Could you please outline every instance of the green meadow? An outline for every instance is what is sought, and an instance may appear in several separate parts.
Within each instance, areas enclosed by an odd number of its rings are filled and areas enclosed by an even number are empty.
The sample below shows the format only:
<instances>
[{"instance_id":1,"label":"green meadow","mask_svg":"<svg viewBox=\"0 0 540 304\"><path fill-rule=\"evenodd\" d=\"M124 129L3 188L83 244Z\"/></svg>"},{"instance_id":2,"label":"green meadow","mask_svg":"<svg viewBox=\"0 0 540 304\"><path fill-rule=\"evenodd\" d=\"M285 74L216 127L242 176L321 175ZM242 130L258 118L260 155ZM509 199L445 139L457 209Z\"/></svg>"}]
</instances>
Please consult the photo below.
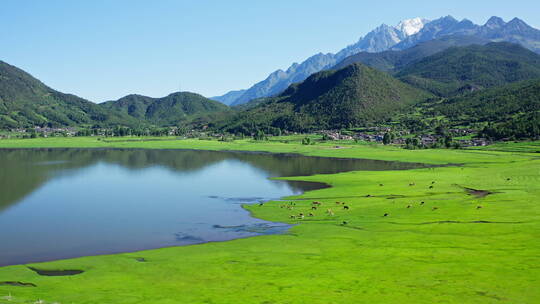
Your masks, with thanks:
<instances>
[{"instance_id":1,"label":"green meadow","mask_svg":"<svg viewBox=\"0 0 540 304\"><path fill-rule=\"evenodd\" d=\"M397 147L344 141L301 145L301 137L276 137L269 141L240 140L232 142L201 140L178 140L174 138L118 138L103 140L84 137L0 140L0 148L119 148L260 151L276 153L297 153L314 156L390 160L425 163L444 166L403 171L363 171L290 178L297 180L324 182L333 187L309 192L280 201L244 206L257 218L295 224L288 233L204 244L101 256L95 256L27 265L0 267L0 303L102 303L425 303L540 303L540 142L511 143L466 150L405 150ZM81 274L69 276L41 276L27 266L43 270L83 270ZM313 201L321 202L313 210Z\"/></svg>"}]
</instances>

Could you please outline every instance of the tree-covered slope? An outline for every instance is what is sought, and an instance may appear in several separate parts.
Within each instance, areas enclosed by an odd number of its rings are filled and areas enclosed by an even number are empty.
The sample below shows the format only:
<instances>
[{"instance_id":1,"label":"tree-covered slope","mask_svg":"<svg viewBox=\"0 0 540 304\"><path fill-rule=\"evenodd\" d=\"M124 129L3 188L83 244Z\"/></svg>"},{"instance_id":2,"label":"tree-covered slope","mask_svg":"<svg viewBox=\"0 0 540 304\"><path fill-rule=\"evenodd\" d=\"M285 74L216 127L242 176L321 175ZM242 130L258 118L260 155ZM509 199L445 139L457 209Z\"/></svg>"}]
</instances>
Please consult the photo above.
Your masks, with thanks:
<instances>
[{"instance_id":1,"label":"tree-covered slope","mask_svg":"<svg viewBox=\"0 0 540 304\"><path fill-rule=\"evenodd\" d=\"M450 96L477 89L487 88L504 85L508 83L540 77L540 55L526 49L519 45L503 42L498 43L490 43L484 46L474 45L463 47L454 47L425 58L402 69L396 76L403 81L441 96Z\"/></svg>"},{"instance_id":2,"label":"tree-covered slope","mask_svg":"<svg viewBox=\"0 0 540 304\"><path fill-rule=\"evenodd\" d=\"M334 69L341 69L352 63L362 63L382 71L392 72L396 72L410 64L454 46L465 46L475 44L482 45L490 42L488 40L474 36L466 36L454 35L452 36L446 36L441 38L420 43L412 48L398 51L392 50L378 53L360 52L346 58L335 66Z\"/></svg>"},{"instance_id":3,"label":"tree-covered slope","mask_svg":"<svg viewBox=\"0 0 540 304\"><path fill-rule=\"evenodd\" d=\"M137 119L143 120L156 125L165 126L176 125L179 123L194 119L202 116L225 111L229 109L226 105L216 101L208 99L198 94L187 92L177 92L161 98L155 98L138 95L129 95L115 101L108 101L99 105L104 109L130 116Z\"/></svg>"},{"instance_id":4,"label":"tree-covered slope","mask_svg":"<svg viewBox=\"0 0 540 304\"><path fill-rule=\"evenodd\" d=\"M225 130L233 132L252 132L255 128L273 127L288 130L303 131L354 126L372 122L384 120L397 111L417 102L428 98L429 94L414 88L400 81L385 73L358 63L347 66L340 70L325 71L314 74L301 83L292 85L280 95L250 109L241 112L223 122L219 122L218 126Z\"/></svg>"},{"instance_id":5,"label":"tree-covered slope","mask_svg":"<svg viewBox=\"0 0 540 304\"><path fill-rule=\"evenodd\" d=\"M133 125L138 122L126 116L109 113L104 109L95 104L74 95L61 93L50 88L29 74L18 68L0 61L0 128L30 127L37 126L47 126L52 127L86 125Z\"/></svg>"},{"instance_id":6,"label":"tree-covered slope","mask_svg":"<svg viewBox=\"0 0 540 304\"><path fill-rule=\"evenodd\" d=\"M443 115L453 120L461 118L476 121L486 121L493 122L509 120L516 115L540 111L540 79L531 80L514 83L503 86L475 92L470 94L449 99L432 107L432 110L435 115Z\"/></svg>"}]
</instances>

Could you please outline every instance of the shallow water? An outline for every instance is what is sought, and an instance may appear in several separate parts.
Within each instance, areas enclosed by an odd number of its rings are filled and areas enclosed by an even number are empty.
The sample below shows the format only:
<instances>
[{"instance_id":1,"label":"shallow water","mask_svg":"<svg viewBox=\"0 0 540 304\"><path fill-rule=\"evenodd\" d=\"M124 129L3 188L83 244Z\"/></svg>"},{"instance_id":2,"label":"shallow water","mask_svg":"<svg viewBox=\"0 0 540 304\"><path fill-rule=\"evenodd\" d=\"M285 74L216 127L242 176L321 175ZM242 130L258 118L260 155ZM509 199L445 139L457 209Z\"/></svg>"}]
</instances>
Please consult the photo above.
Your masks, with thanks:
<instances>
[{"instance_id":1,"label":"shallow water","mask_svg":"<svg viewBox=\"0 0 540 304\"><path fill-rule=\"evenodd\" d=\"M100 254L114 253L223 240L266 234L280 233L288 229L289 225L268 222L250 217L240 204L261 202L324 187L315 183L275 181L268 177L307 175L321 173L333 173L354 170L389 170L414 168L421 165L368 160L346 160L274 154L198 151L94 149L33 149L29 150L0 150L0 266Z\"/></svg>"}]
</instances>

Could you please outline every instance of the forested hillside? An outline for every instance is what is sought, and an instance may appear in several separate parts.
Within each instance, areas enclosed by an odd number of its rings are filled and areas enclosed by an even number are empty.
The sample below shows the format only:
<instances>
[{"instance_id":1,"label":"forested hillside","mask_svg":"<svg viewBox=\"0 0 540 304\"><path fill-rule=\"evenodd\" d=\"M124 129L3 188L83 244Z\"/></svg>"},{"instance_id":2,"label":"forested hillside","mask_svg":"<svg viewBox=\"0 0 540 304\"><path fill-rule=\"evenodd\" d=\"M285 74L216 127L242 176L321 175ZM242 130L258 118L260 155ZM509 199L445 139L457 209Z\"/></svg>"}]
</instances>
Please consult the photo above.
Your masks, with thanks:
<instances>
[{"instance_id":1,"label":"forested hillside","mask_svg":"<svg viewBox=\"0 0 540 304\"><path fill-rule=\"evenodd\" d=\"M431 96L406 84L385 73L358 63L340 70L325 71L314 74L304 81L300 83L292 85L278 97L269 99L254 107L241 112L217 124L226 131L246 133L260 127L269 126L286 130L303 131L354 126L383 120L389 117L394 113Z\"/></svg>"},{"instance_id":2,"label":"forested hillside","mask_svg":"<svg viewBox=\"0 0 540 304\"><path fill-rule=\"evenodd\" d=\"M469 91L504 85L508 83L540 77L540 55L515 44L503 42L499 43L490 43L484 46L474 45L463 47L454 47L425 58L402 69L396 76L403 81L417 87L431 92L440 96L450 96Z\"/></svg>"},{"instance_id":3,"label":"forested hillside","mask_svg":"<svg viewBox=\"0 0 540 304\"><path fill-rule=\"evenodd\" d=\"M41 126L57 127L64 126L98 125L102 126L125 125L133 126L139 123L137 120L108 111L91 102L70 94L61 93L50 88L24 71L4 62L0 61L0 128L7 128Z\"/></svg>"},{"instance_id":4,"label":"forested hillside","mask_svg":"<svg viewBox=\"0 0 540 304\"><path fill-rule=\"evenodd\" d=\"M177 92L161 98L154 98L138 95L129 95L115 101L109 101L99 105L103 108L113 112L125 115L159 126L170 126L188 122L194 119L220 112L226 111L230 108L223 104L206 98L201 95L189 92Z\"/></svg>"}]
</instances>

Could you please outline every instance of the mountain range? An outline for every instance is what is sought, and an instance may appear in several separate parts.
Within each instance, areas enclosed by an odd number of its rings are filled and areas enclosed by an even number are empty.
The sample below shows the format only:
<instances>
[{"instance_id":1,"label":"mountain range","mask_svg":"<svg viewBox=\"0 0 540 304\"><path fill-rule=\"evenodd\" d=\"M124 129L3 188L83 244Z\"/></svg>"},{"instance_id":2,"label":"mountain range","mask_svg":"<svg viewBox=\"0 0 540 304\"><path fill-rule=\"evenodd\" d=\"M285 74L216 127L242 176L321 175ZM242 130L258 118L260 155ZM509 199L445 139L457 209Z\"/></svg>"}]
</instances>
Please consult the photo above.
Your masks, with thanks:
<instances>
[{"instance_id":1,"label":"mountain range","mask_svg":"<svg viewBox=\"0 0 540 304\"><path fill-rule=\"evenodd\" d=\"M303 132L324 129L346 129L392 122L408 126L411 120L418 125L427 125L426 121L446 121L453 124L477 122L502 124L505 120L518 120L519 135L511 132L512 125L505 125L504 130L493 128L490 132L500 137L540 133L540 114L538 89L540 80L540 55L534 51L534 38L538 30L530 28L518 19L506 23L499 18L491 18L484 26L477 26L465 20L459 22L449 16L429 22L418 18L405 21L394 27L383 26L337 54L315 56L301 64L294 64L284 75L294 75L292 83L276 74L274 89L281 88L270 96L257 98L232 107L191 92L177 92L158 98L132 94L112 101L96 104L79 97L54 90L21 69L0 61L0 129L43 127L92 127L109 128L120 126L140 129L176 126L197 129L203 127L216 131L249 135L262 131L279 134L282 130ZM225 97L231 101L250 91L232 91ZM262 91L269 89L263 84L259 84ZM404 48L414 40L416 45Z\"/></svg>"},{"instance_id":2,"label":"mountain range","mask_svg":"<svg viewBox=\"0 0 540 304\"><path fill-rule=\"evenodd\" d=\"M354 43L335 54L329 53L325 54L321 53L312 56L299 64L294 62L286 71L278 70L272 73L264 80L257 83L248 89L230 92L222 96L210 98L234 106L243 104L257 98L274 96L280 93L291 84L302 81L315 72L333 68L337 65L343 67L340 62L355 54L362 52L377 53L389 50L403 50L413 47L418 44L447 36L470 36L485 42L493 41L495 42L506 41L520 44L533 51L540 52L540 31L528 25L517 17L507 23L498 17L492 17L483 25L477 25L466 19L459 21L449 15L432 21L420 18L409 19L401 22L396 26L381 25Z\"/></svg>"},{"instance_id":3,"label":"mountain range","mask_svg":"<svg viewBox=\"0 0 540 304\"><path fill-rule=\"evenodd\" d=\"M312 74L322 70L329 69L342 60L347 57L362 51L377 52L384 51L395 45L408 36L415 34L429 21L425 19L417 18L402 21L396 26L390 26L383 24L369 33L364 37L362 37L355 43L344 48L335 54L331 53L319 53L310 57L301 63L293 63L286 71L278 70L272 73L264 80L255 84L251 88L239 91L243 93L234 98L231 98L231 92L221 96L210 98L233 106L243 104L257 98L275 95L287 88L290 84L302 81Z\"/></svg>"},{"instance_id":4,"label":"mountain range","mask_svg":"<svg viewBox=\"0 0 540 304\"><path fill-rule=\"evenodd\" d=\"M478 119L469 113L476 113L476 117L485 117L481 109L491 109L487 112L497 112L498 116L492 116L491 121L507 120L520 113L540 111L539 102L528 102L540 99L536 90L528 90L519 94L519 87L504 87L523 81L531 81L535 89L540 80L540 55L517 44L505 42L490 42L484 45L453 46L428 56L420 56L415 53L425 54L439 46L441 41L425 42L414 49L385 52L362 57L365 62L357 61L340 68L318 72L308 77L305 81L293 84L277 96L255 100L241 107L234 114L214 123L217 128L227 132L251 134L258 129L276 128L301 132L325 129L340 129L386 122L397 115L413 112L429 113L428 109L435 106L441 114L451 120L457 120L459 115L453 115L451 111L461 104L464 108L455 113L467 113L467 121ZM387 69L376 69L383 59L399 59L388 64L381 64ZM400 66L393 63L416 57L423 57ZM444 45L455 42L455 38L442 40ZM490 101L498 94L502 94L498 102ZM381 60L373 60L377 54ZM513 104L504 105L504 100ZM523 98L526 104L517 100ZM480 100L487 105L482 106Z\"/></svg>"}]
</instances>

